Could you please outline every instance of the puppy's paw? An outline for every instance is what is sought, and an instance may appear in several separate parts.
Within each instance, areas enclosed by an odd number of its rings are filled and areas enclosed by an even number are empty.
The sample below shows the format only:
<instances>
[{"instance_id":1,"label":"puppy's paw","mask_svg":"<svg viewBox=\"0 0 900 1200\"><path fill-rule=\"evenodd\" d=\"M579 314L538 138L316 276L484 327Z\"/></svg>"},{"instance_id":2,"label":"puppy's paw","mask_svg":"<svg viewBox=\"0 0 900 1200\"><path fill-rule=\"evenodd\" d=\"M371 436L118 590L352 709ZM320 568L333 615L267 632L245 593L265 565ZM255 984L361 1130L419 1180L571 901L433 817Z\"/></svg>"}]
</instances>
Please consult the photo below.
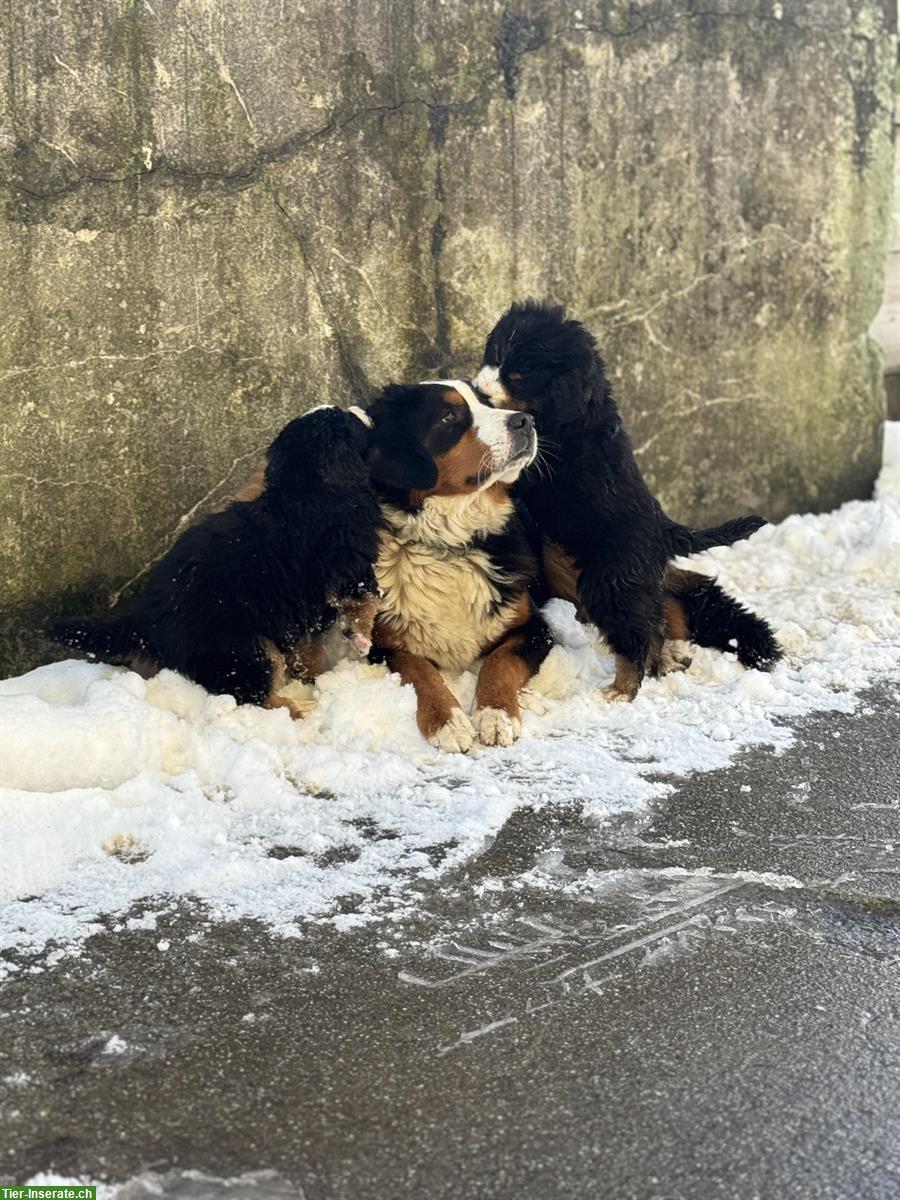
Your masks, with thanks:
<instances>
[{"instance_id":1,"label":"puppy's paw","mask_svg":"<svg viewBox=\"0 0 900 1200\"><path fill-rule=\"evenodd\" d=\"M470 749L475 740L475 731L471 722L461 708L454 708L444 725L439 728L429 739L431 743L443 752L454 753L465 753Z\"/></svg>"},{"instance_id":2,"label":"puppy's paw","mask_svg":"<svg viewBox=\"0 0 900 1200\"><path fill-rule=\"evenodd\" d=\"M370 638L357 631L349 630L344 630L343 635L353 649L360 657L364 657L368 655L371 649L372 643Z\"/></svg>"},{"instance_id":3,"label":"puppy's paw","mask_svg":"<svg viewBox=\"0 0 900 1200\"><path fill-rule=\"evenodd\" d=\"M284 698L286 701L286 706L289 710L291 717L296 720L301 720L307 717L317 708L318 702L315 700L306 700L290 699Z\"/></svg>"},{"instance_id":4,"label":"puppy's paw","mask_svg":"<svg viewBox=\"0 0 900 1200\"><path fill-rule=\"evenodd\" d=\"M474 717L475 728L480 742L488 746L511 746L520 735L522 722L501 709L486 707L476 710Z\"/></svg>"},{"instance_id":5,"label":"puppy's paw","mask_svg":"<svg viewBox=\"0 0 900 1200\"><path fill-rule=\"evenodd\" d=\"M685 671L692 665L692 656L678 646L673 645L667 641L661 650L659 665L659 675L664 676L670 673Z\"/></svg>"},{"instance_id":6,"label":"puppy's paw","mask_svg":"<svg viewBox=\"0 0 900 1200\"><path fill-rule=\"evenodd\" d=\"M629 703L633 701L637 693L636 691L622 689L614 683L603 689L602 696L608 702L620 702Z\"/></svg>"}]
</instances>

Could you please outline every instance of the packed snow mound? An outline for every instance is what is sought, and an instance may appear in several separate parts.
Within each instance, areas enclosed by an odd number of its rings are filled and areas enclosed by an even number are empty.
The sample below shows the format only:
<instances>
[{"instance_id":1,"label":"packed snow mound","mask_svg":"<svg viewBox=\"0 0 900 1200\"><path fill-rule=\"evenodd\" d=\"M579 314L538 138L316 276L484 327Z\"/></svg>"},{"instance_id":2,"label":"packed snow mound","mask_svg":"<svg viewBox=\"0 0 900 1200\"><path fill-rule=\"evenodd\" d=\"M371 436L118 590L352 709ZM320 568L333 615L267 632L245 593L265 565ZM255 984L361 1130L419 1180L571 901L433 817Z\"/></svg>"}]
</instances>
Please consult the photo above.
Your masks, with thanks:
<instances>
[{"instance_id":1,"label":"packed snow mound","mask_svg":"<svg viewBox=\"0 0 900 1200\"><path fill-rule=\"evenodd\" d=\"M467 756L442 754L423 741L416 727L414 693L382 667L344 662L311 689L290 685L295 694L317 696L319 708L304 722L217 696L168 671L147 682L124 668L67 660L0 683L0 828L5 864L0 881L0 948L38 953L52 943L55 957L77 948L99 913L125 913L146 906L150 925L161 898L196 897L215 917L255 917L294 937L312 917L349 925L412 902L409 881L444 871L478 851L519 805L576 802L594 816L641 807L667 790L658 776L724 767L739 747L765 743L781 748L791 739L784 720L822 709L852 710L856 691L900 666L900 425L888 426L885 464L873 500L848 503L832 514L793 516L744 542L691 560L773 624L788 656L771 674L743 670L732 656L697 649L690 671L645 683L633 705L606 703L600 694L612 675L612 661L592 631L577 624L571 605L554 600L546 610L558 642L529 690L521 740L510 749L479 749ZM473 675L450 681L465 708L473 701ZM355 912L333 916L338 899L356 896Z\"/></svg>"}]
</instances>

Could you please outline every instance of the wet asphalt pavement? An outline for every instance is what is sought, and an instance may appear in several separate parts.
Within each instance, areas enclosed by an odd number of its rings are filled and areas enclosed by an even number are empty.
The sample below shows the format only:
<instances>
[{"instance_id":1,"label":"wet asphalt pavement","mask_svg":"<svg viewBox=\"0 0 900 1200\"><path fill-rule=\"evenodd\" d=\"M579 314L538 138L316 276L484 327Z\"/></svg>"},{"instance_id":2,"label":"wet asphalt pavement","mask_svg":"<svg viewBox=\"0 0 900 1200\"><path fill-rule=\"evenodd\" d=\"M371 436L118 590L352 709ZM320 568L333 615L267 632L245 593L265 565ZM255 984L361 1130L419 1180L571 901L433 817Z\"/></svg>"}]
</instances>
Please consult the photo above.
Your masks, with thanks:
<instances>
[{"instance_id":1,"label":"wet asphalt pavement","mask_svg":"<svg viewBox=\"0 0 900 1200\"><path fill-rule=\"evenodd\" d=\"M412 914L347 931L311 925L297 941L274 938L253 922L218 924L180 905L164 913L155 929L95 935L82 956L10 981L2 991L0 1183L19 1183L39 1172L118 1183L117 1200L154 1196L237 1200L502 1197L506 1200L897 1200L900 1180L900 686L886 682L866 695L854 716L828 714L807 720L784 755L752 750L726 770L691 777L645 816L589 825L573 809L520 810L478 858L436 882L416 884L423 897Z\"/></svg>"}]
</instances>

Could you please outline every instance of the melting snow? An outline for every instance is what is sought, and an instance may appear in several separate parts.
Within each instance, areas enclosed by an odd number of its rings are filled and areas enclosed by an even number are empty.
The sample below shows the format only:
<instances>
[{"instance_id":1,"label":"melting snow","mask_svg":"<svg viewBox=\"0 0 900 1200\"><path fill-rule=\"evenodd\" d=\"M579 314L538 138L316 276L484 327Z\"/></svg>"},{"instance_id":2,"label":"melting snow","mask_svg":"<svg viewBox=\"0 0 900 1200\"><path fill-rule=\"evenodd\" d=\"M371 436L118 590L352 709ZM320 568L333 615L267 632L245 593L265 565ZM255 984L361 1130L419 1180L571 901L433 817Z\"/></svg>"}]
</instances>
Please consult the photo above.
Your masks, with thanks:
<instances>
[{"instance_id":1,"label":"melting snow","mask_svg":"<svg viewBox=\"0 0 900 1200\"><path fill-rule=\"evenodd\" d=\"M292 723L286 711L238 707L167 671L149 682L122 668L67 660L0 683L0 834L4 863L0 888L0 947L33 955L54 946L45 964L77 950L101 914L121 914L118 928L155 927L155 911L174 897L196 897L215 918L257 917L284 935L301 936L303 919L330 919L342 927L415 903L411 880L434 876L479 851L518 805L572 801L596 816L641 807L668 789L659 776L724 767L740 747L765 743L782 749L792 737L784 721L821 709L853 710L855 692L900 663L900 426L887 426L885 464L872 501L847 503L832 514L794 516L737 546L691 560L773 623L788 657L771 675L743 671L732 657L698 650L690 671L645 684L633 705L605 703L600 692L612 675L611 661L595 637L576 622L571 606L556 600L546 610L559 641L532 686L520 742L509 750L481 749L470 756L444 755L425 744L416 729L414 693L380 667L345 662L319 680L318 709L304 723ZM475 679L467 674L453 684L464 705L471 702ZM352 897L355 910L334 916L338 900ZM451 847L438 866L432 861L437 846Z\"/></svg>"}]
</instances>

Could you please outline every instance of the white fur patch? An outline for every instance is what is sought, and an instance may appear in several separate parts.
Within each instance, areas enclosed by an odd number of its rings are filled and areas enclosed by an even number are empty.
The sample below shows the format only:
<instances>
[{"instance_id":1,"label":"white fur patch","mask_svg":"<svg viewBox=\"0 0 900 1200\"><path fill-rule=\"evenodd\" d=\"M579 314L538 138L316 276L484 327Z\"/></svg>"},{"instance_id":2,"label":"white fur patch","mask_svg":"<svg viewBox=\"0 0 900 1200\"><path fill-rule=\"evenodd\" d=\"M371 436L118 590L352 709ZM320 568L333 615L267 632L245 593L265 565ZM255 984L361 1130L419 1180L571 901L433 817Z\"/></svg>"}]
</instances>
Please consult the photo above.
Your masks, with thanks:
<instances>
[{"instance_id":1,"label":"white fur patch","mask_svg":"<svg viewBox=\"0 0 900 1200\"><path fill-rule=\"evenodd\" d=\"M476 710L474 717L474 725L479 741L483 744L489 746L510 746L519 738L521 731L521 722L518 718L512 717L502 709L486 707Z\"/></svg>"},{"instance_id":2,"label":"white fur patch","mask_svg":"<svg viewBox=\"0 0 900 1200\"><path fill-rule=\"evenodd\" d=\"M509 394L499 378L499 367L484 365L478 372L474 378L473 383L478 390L500 404L509 399Z\"/></svg>"},{"instance_id":3,"label":"white fur patch","mask_svg":"<svg viewBox=\"0 0 900 1200\"><path fill-rule=\"evenodd\" d=\"M475 731L470 720L460 708L454 708L448 720L430 739L433 745L444 752L457 753L465 753L470 749L475 740Z\"/></svg>"},{"instance_id":4,"label":"white fur patch","mask_svg":"<svg viewBox=\"0 0 900 1200\"><path fill-rule=\"evenodd\" d=\"M356 417L365 425L369 428L373 428L373 422L371 418L363 409L358 406L350 406L347 411Z\"/></svg>"},{"instance_id":5,"label":"white fur patch","mask_svg":"<svg viewBox=\"0 0 900 1200\"><path fill-rule=\"evenodd\" d=\"M483 551L467 549L474 537L502 531L512 514L512 502L507 498L501 503L482 491L460 496L426 498L420 511L411 513L383 506L388 528L381 533L381 546L375 570L383 595L379 617L402 635L405 649L430 659L445 670L458 672L474 664L485 646L496 640L509 625L513 612L513 603L496 609L502 575Z\"/></svg>"}]
</instances>

